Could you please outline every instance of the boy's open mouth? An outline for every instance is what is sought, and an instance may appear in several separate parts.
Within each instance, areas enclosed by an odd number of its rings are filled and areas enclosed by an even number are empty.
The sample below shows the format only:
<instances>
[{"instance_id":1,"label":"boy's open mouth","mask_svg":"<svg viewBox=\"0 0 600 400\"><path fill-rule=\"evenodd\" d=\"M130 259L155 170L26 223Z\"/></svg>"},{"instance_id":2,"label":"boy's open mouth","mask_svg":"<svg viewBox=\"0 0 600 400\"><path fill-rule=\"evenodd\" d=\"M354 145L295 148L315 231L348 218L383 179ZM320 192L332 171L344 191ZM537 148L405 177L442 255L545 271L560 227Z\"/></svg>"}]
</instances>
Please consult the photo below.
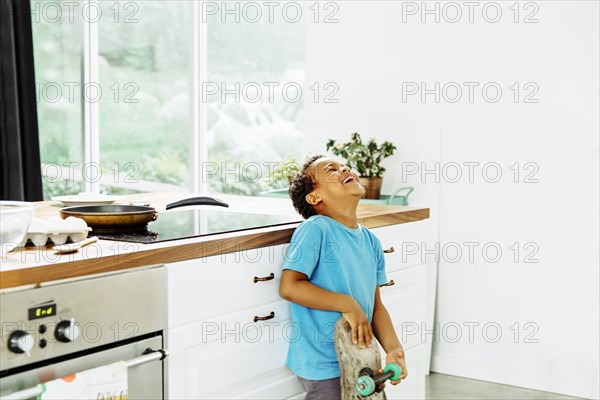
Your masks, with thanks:
<instances>
[{"instance_id":1,"label":"boy's open mouth","mask_svg":"<svg viewBox=\"0 0 600 400\"><path fill-rule=\"evenodd\" d=\"M353 176L349 176L343 180L342 183L343 184L351 183L352 182L356 182L356 180Z\"/></svg>"}]
</instances>

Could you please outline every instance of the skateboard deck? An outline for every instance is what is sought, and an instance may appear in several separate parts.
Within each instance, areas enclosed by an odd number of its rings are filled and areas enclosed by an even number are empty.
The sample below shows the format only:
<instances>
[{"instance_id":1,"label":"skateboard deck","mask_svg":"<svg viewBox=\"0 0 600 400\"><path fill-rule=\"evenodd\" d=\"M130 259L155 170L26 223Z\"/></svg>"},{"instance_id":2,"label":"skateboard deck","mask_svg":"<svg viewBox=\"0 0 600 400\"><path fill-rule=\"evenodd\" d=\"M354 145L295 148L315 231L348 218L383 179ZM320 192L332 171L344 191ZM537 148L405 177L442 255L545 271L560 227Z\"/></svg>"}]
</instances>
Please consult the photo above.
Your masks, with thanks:
<instances>
[{"instance_id":1,"label":"skateboard deck","mask_svg":"<svg viewBox=\"0 0 600 400\"><path fill-rule=\"evenodd\" d=\"M342 317L335 323L334 334L334 341L340 369L341 377L341 396L343 400L362 400L366 399L371 400L385 400L385 396L384 391L374 393L366 397L361 396L356 388L355 383L361 370L366 367L370 368L374 371L381 370L381 357L377 340L373 337L370 347L361 348L356 344L352 344L351 329L349 323Z\"/></svg>"}]
</instances>

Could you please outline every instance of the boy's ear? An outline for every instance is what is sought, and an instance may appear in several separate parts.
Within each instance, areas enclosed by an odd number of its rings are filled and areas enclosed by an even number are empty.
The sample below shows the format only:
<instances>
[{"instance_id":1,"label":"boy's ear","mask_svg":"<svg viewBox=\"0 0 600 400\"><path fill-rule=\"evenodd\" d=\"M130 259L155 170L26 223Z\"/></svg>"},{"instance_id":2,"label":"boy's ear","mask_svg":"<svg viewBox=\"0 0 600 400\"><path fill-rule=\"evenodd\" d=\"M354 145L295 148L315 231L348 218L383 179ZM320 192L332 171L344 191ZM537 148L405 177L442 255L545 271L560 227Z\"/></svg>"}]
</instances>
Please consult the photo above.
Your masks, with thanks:
<instances>
[{"instance_id":1,"label":"boy's ear","mask_svg":"<svg viewBox=\"0 0 600 400\"><path fill-rule=\"evenodd\" d=\"M318 195L313 192L309 192L305 197L305 199L309 204L314 206L315 205L321 202L322 200Z\"/></svg>"}]
</instances>

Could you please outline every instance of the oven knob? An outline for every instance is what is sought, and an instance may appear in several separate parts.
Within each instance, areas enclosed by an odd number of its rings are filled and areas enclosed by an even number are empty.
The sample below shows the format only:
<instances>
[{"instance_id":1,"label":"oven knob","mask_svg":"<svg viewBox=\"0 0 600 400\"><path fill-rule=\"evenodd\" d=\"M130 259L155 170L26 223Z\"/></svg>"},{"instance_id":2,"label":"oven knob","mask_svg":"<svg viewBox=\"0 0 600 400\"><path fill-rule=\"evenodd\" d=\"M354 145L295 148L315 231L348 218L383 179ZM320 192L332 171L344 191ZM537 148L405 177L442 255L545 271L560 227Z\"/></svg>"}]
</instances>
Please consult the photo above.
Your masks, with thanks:
<instances>
[{"instance_id":1,"label":"oven knob","mask_svg":"<svg viewBox=\"0 0 600 400\"><path fill-rule=\"evenodd\" d=\"M18 330L11 333L8 340L8 346L9 350L15 353L25 353L28 357L35 343L33 337L26 332Z\"/></svg>"},{"instance_id":2,"label":"oven knob","mask_svg":"<svg viewBox=\"0 0 600 400\"><path fill-rule=\"evenodd\" d=\"M58 341L65 342L71 342L77 339L79 335L79 327L75 323L74 317L70 321L64 320L58 323L55 330L55 336Z\"/></svg>"}]
</instances>

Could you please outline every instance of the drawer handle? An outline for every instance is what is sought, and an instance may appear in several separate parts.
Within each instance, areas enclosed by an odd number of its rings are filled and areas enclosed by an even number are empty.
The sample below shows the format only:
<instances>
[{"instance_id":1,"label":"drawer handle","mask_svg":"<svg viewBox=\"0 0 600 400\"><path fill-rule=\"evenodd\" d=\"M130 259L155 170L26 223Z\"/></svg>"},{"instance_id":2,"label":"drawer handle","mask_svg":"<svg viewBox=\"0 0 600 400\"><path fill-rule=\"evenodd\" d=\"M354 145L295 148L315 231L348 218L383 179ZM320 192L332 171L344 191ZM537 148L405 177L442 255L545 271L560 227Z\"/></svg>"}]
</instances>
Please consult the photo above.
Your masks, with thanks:
<instances>
[{"instance_id":1,"label":"drawer handle","mask_svg":"<svg viewBox=\"0 0 600 400\"><path fill-rule=\"evenodd\" d=\"M271 274L265 277L259 277L255 276L253 279L253 282L256 283L260 281L266 281L273 280L274 278L274 273L271 273Z\"/></svg>"},{"instance_id":2,"label":"drawer handle","mask_svg":"<svg viewBox=\"0 0 600 400\"><path fill-rule=\"evenodd\" d=\"M396 284L395 283L393 279L388 282L384 284L380 285L380 287L388 286L392 286Z\"/></svg>"},{"instance_id":3,"label":"drawer handle","mask_svg":"<svg viewBox=\"0 0 600 400\"><path fill-rule=\"evenodd\" d=\"M275 313L272 311L269 315L261 317L257 316L254 316L253 320L255 323L259 321L263 321L272 319L275 317Z\"/></svg>"},{"instance_id":4,"label":"drawer handle","mask_svg":"<svg viewBox=\"0 0 600 400\"><path fill-rule=\"evenodd\" d=\"M393 246L388 249L383 250L384 253L393 253L395 250Z\"/></svg>"}]
</instances>

